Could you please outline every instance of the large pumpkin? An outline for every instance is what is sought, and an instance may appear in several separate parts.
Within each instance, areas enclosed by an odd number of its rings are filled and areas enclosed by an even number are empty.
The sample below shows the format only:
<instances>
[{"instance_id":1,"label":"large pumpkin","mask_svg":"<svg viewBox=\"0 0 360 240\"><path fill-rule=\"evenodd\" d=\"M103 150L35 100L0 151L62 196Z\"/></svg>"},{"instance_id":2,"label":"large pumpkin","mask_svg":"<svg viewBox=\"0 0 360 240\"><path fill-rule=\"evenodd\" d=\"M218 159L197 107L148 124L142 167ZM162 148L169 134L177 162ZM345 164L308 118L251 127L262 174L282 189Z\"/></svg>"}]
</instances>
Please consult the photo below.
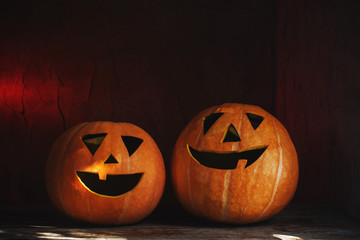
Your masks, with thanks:
<instances>
[{"instance_id":1,"label":"large pumpkin","mask_svg":"<svg viewBox=\"0 0 360 240\"><path fill-rule=\"evenodd\" d=\"M219 106L214 106L203 111L193 118L181 133L174 148L171 167L173 186L178 199L185 209L198 216L217 221L238 224L257 222L269 218L284 208L291 199L296 189L298 178L298 166L297 155L293 144L284 126L274 117L260 107L233 103L229 103Z\"/></svg>"},{"instance_id":2,"label":"large pumpkin","mask_svg":"<svg viewBox=\"0 0 360 240\"><path fill-rule=\"evenodd\" d=\"M56 207L66 214L76 219L99 224L125 224L137 222L151 213L157 205L163 192L165 181L165 171L162 156L154 140L142 129L134 125L127 123L101 122L89 122L80 124L68 130L54 143L48 159L46 171L46 182L49 195Z\"/></svg>"}]
</instances>

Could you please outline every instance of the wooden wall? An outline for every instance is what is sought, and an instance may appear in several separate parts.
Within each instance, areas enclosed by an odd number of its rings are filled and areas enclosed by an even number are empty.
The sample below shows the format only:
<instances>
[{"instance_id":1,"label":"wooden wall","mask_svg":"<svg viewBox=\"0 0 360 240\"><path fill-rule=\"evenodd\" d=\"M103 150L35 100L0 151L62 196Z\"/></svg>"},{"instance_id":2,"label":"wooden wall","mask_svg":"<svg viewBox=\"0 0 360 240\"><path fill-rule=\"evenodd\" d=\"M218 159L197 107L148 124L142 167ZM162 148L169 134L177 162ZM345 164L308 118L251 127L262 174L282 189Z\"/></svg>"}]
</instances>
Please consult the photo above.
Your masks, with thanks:
<instances>
[{"instance_id":1,"label":"wooden wall","mask_svg":"<svg viewBox=\"0 0 360 240\"><path fill-rule=\"evenodd\" d=\"M294 140L299 155L300 171L300 180L296 198L299 202L329 204L345 211L352 216L360 219L360 128L357 123L360 118L360 4L356 1L287 1L279 0L277 4L277 10L276 73L277 77L276 104L276 114L286 125Z\"/></svg>"}]
</instances>

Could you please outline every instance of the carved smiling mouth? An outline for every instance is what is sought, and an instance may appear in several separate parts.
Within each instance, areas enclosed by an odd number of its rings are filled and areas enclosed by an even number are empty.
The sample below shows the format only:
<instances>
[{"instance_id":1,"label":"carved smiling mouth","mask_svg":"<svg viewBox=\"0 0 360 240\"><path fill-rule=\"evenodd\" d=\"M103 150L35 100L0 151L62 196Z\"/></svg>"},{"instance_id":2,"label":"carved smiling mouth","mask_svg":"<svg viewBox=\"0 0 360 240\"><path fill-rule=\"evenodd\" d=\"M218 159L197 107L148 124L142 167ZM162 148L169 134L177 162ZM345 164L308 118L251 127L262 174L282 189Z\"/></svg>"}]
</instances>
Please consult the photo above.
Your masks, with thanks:
<instances>
[{"instance_id":1,"label":"carved smiling mouth","mask_svg":"<svg viewBox=\"0 0 360 240\"><path fill-rule=\"evenodd\" d=\"M242 151L220 152L203 151L199 151L187 145L190 154L198 163L202 165L210 168L221 169L235 169L237 166L239 160L247 160L245 168L251 165L261 156L268 146L261 146L253 147L246 149Z\"/></svg>"},{"instance_id":2,"label":"carved smiling mouth","mask_svg":"<svg viewBox=\"0 0 360 240\"><path fill-rule=\"evenodd\" d=\"M130 191L136 187L140 181L144 173L127 174L113 175L108 174L106 180L100 180L98 173L87 172L81 171L76 171L77 176L83 185L93 193L109 197L116 197L126 193Z\"/></svg>"}]
</instances>

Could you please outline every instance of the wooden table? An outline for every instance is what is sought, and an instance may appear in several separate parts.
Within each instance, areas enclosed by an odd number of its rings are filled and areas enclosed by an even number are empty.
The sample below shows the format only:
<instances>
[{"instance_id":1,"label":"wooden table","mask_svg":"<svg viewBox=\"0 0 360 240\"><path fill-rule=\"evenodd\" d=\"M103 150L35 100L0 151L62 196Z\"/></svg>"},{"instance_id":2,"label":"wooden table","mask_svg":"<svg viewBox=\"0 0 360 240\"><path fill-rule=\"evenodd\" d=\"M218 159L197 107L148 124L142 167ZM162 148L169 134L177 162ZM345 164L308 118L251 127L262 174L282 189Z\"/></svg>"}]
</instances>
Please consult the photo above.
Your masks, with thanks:
<instances>
[{"instance_id":1,"label":"wooden table","mask_svg":"<svg viewBox=\"0 0 360 240\"><path fill-rule=\"evenodd\" d=\"M203 221L186 214L179 216L170 213L166 216L152 215L145 220L137 224L125 226L95 226L77 222L63 216L53 209L49 208L39 207L20 208L10 207L0 209L0 239L67 239L71 240L82 239L187 239L327 239L360 239L360 223L353 220L331 209L321 206L291 205L278 215L267 221L261 223L241 226L225 225Z\"/></svg>"}]
</instances>

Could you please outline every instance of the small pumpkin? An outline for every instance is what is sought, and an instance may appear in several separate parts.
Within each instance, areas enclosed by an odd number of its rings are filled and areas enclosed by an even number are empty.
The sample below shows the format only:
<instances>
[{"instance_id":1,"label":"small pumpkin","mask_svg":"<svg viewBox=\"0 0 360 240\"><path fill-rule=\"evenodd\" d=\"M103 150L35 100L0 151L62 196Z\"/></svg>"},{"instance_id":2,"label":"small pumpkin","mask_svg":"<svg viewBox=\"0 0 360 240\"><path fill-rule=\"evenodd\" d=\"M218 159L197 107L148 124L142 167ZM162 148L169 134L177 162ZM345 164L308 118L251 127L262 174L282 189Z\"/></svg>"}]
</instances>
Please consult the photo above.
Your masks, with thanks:
<instances>
[{"instance_id":1,"label":"small pumpkin","mask_svg":"<svg viewBox=\"0 0 360 240\"><path fill-rule=\"evenodd\" d=\"M292 198L296 189L298 178L298 163L296 151L289 135L285 128L274 116L257 106L233 103L229 103L209 108L201 112L190 121L180 135L174 148L171 165L172 179L174 190L180 202L185 209L197 216L221 222L240 224L251 223L261 221L271 217L283 209Z\"/></svg>"},{"instance_id":2,"label":"small pumpkin","mask_svg":"<svg viewBox=\"0 0 360 240\"><path fill-rule=\"evenodd\" d=\"M46 182L49 195L56 207L69 216L82 221L100 224L127 224L140 221L151 213L157 205L162 195L165 182L165 170L162 156L155 142L144 130L130 123L100 122L86 122L71 128L58 138L51 149L47 163L46 172Z\"/></svg>"}]
</instances>

